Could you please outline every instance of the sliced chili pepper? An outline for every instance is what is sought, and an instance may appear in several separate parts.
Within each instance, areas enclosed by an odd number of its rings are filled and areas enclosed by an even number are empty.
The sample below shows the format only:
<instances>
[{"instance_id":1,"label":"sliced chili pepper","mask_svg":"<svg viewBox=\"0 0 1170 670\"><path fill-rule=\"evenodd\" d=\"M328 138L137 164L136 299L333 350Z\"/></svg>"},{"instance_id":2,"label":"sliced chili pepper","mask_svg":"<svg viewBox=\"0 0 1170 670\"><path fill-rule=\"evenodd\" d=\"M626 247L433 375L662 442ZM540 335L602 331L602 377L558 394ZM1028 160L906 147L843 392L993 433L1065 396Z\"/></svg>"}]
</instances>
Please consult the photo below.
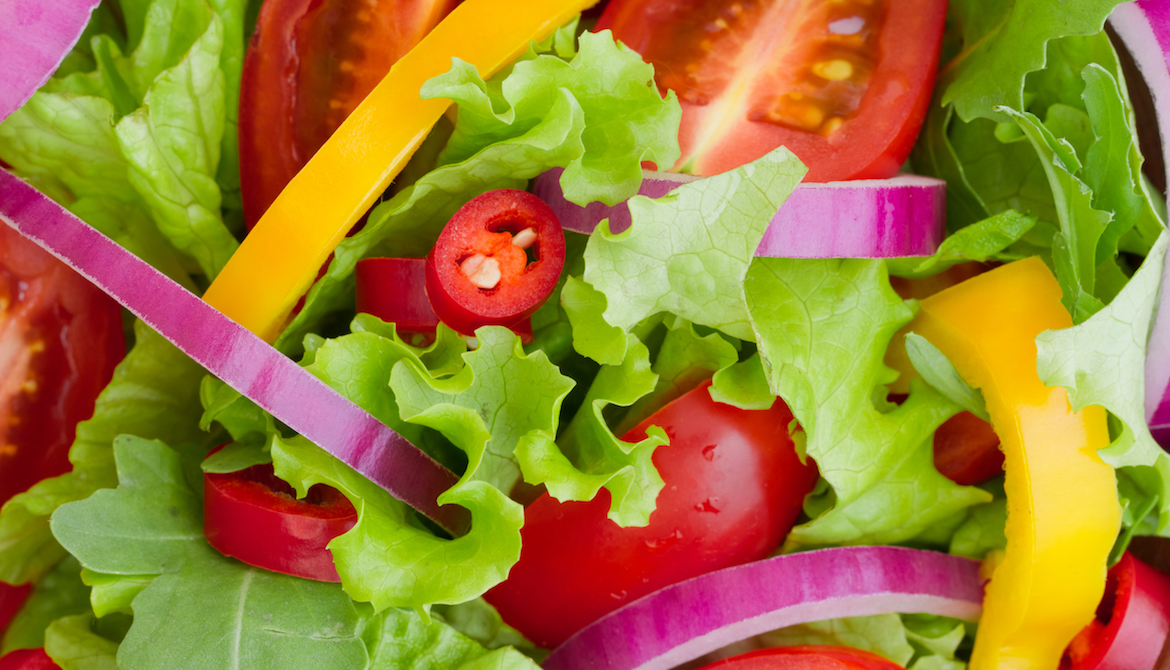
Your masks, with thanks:
<instances>
[{"instance_id":1,"label":"sliced chili pepper","mask_svg":"<svg viewBox=\"0 0 1170 670\"><path fill-rule=\"evenodd\" d=\"M32 649L18 649L12 651L0 658L0 670L61 670L60 666L55 663L48 655L43 647Z\"/></svg>"},{"instance_id":2,"label":"sliced chili pepper","mask_svg":"<svg viewBox=\"0 0 1170 670\"><path fill-rule=\"evenodd\" d=\"M427 297L425 284L427 258L370 258L359 261L356 266L356 299L358 312L371 314L388 323L394 323L399 334L424 336L422 344L433 340L436 329L440 321ZM526 318L510 327L527 344L533 341L534 337L530 319ZM417 341L413 336L405 339Z\"/></svg>"},{"instance_id":3,"label":"sliced chili pepper","mask_svg":"<svg viewBox=\"0 0 1170 670\"><path fill-rule=\"evenodd\" d=\"M340 581L327 545L333 538L346 532L355 525L358 515L349 500L334 488L319 484L312 487L304 499L296 500L294 488L274 475L272 464L261 464L233 473L206 473L204 479L204 533L210 544L220 552L254 566L282 573L319 581Z\"/></svg>"},{"instance_id":4,"label":"sliced chili pepper","mask_svg":"<svg viewBox=\"0 0 1170 670\"><path fill-rule=\"evenodd\" d=\"M1109 572L1105 593L1094 620L1073 639L1066 651L1061 667L1071 670L1143 670L1154 667L1170 629L1170 578L1127 553Z\"/></svg>"},{"instance_id":5,"label":"sliced chili pepper","mask_svg":"<svg viewBox=\"0 0 1170 670\"><path fill-rule=\"evenodd\" d=\"M427 259L426 284L427 294L436 313L443 322L459 332L470 335L479 327L489 325L514 326L530 316L544 303L555 287L564 264L565 246L563 230L554 212L535 195L514 189L500 189L477 196L461 208L447 224Z\"/></svg>"}]
</instances>

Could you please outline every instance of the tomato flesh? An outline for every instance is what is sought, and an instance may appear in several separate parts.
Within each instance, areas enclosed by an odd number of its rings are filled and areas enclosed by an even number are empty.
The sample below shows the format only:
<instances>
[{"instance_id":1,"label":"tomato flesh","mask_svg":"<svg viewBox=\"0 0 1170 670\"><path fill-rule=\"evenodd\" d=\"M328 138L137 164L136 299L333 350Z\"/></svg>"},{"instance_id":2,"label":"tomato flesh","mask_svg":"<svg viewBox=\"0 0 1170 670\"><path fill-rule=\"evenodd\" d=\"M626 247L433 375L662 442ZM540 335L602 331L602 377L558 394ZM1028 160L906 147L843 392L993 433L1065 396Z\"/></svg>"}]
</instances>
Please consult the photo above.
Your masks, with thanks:
<instances>
[{"instance_id":1,"label":"tomato flesh","mask_svg":"<svg viewBox=\"0 0 1170 670\"><path fill-rule=\"evenodd\" d=\"M702 175L719 174L755 159L780 146L787 146L809 167L806 182L892 177L906 159L925 116L938 63L946 5L945 0L822 0L818 2L742 0L613 0L598 23L654 65L659 87L677 92L683 112L680 133L682 156L674 168Z\"/></svg>"},{"instance_id":2,"label":"tomato flesh","mask_svg":"<svg viewBox=\"0 0 1170 670\"><path fill-rule=\"evenodd\" d=\"M664 428L671 443L656 450L652 459L665 483L646 527L620 527L607 518L611 497L604 488L592 501L560 503L545 493L526 509L521 556L506 581L484 595L506 621L542 647L555 647L591 621L654 590L703 573L767 557L788 533L817 478L815 466L800 463L787 429L793 415L779 399L770 410L748 411L712 401L706 383L664 407L625 436L626 440L643 439L650 424Z\"/></svg>"},{"instance_id":3,"label":"tomato flesh","mask_svg":"<svg viewBox=\"0 0 1170 670\"><path fill-rule=\"evenodd\" d=\"M267 0L262 6L254 35L243 66L239 119L240 155L244 211L249 225L256 223L280 192L399 59L425 36L457 4L459 0Z\"/></svg>"},{"instance_id":4,"label":"tomato flesh","mask_svg":"<svg viewBox=\"0 0 1170 670\"><path fill-rule=\"evenodd\" d=\"M70 471L68 453L75 436L76 424L92 416L96 397L109 382L125 348L119 304L83 277L8 226L0 225L0 505L43 479Z\"/></svg>"},{"instance_id":5,"label":"tomato flesh","mask_svg":"<svg viewBox=\"0 0 1170 670\"><path fill-rule=\"evenodd\" d=\"M889 660L867 651L845 647L817 645L802 645L798 646L771 648L750 652L704 666L701 670L895 670L902 667Z\"/></svg>"},{"instance_id":6,"label":"tomato flesh","mask_svg":"<svg viewBox=\"0 0 1170 670\"><path fill-rule=\"evenodd\" d=\"M297 500L293 488L275 475L271 464L262 464L233 473L204 473L204 533L210 544L220 552L249 564L273 571L319 581L340 582L339 577L327 546L332 539L346 532L357 523L357 513L349 500L334 488L319 484L311 487L305 499Z\"/></svg>"},{"instance_id":7,"label":"tomato flesh","mask_svg":"<svg viewBox=\"0 0 1170 670\"><path fill-rule=\"evenodd\" d=\"M459 209L445 227L428 256L426 268L426 293L435 312L443 322L460 333L471 335L481 326L498 325L515 328L529 317L544 303L555 288L565 261L565 239L559 220L550 207L533 194L514 189L498 189L478 196Z\"/></svg>"}]
</instances>

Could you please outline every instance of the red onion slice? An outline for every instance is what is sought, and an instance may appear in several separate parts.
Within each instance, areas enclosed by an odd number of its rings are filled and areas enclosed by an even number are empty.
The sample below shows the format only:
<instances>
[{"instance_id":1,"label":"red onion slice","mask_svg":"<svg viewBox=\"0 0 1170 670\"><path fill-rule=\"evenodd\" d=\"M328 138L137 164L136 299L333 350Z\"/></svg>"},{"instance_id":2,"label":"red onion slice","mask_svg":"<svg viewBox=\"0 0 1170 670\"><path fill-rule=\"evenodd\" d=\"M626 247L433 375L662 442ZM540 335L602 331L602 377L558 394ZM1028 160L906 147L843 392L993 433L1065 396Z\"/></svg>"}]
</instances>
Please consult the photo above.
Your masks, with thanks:
<instances>
[{"instance_id":1,"label":"red onion slice","mask_svg":"<svg viewBox=\"0 0 1170 670\"><path fill-rule=\"evenodd\" d=\"M439 507L436 498L459 478L388 427L240 325L230 319L9 172L0 169L0 220L22 233L86 277L214 375L402 501L458 535L468 527L467 509L452 505Z\"/></svg>"},{"instance_id":2,"label":"red onion slice","mask_svg":"<svg viewBox=\"0 0 1170 670\"><path fill-rule=\"evenodd\" d=\"M1163 0L1138 0L1120 5L1113 11L1109 21L1133 58L1147 84L1154 102L1155 113L1168 175L1170 178L1170 5ZM1163 445L1170 445L1170 290L1170 264L1166 264L1163 274L1161 296L1150 335L1145 370L1145 400L1146 418L1155 439Z\"/></svg>"},{"instance_id":3,"label":"red onion slice","mask_svg":"<svg viewBox=\"0 0 1170 670\"><path fill-rule=\"evenodd\" d=\"M0 68L0 121L6 118L29 99L51 76L81 36L94 9L100 4L100 0L4 0L0 5Z\"/></svg>"},{"instance_id":4,"label":"red onion slice","mask_svg":"<svg viewBox=\"0 0 1170 670\"><path fill-rule=\"evenodd\" d=\"M898 175L892 179L800 184L777 213L756 251L756 256L802 258L883 258L933 255L945 236L945 181L914 175ZM559 184L562 169L553 169L539 176L535 183L535 193L553 208L565 229L590 234L601 220L608 218L612 232L622 232L631 225L631 217L626 202L610 207L598 201L583 207L565 200ZM639 194L653 198L661 197L681 185L699 179L695 176L645 171Z\"/></svg>"},{"instance_id":5,"label":"red onion slice","mask_svg":"<svg viewBox=\"0 0 1170 670\"><path fill-rule=\"evenodd\" d=\"M652 593L604 617L574 635L550 654L542 666L548 670L665 670L745 638L790 625L833 618L894 612L927 613L975 621L981 613L983 592L977 561L930 551L884 546L835 548L776 557L707 574Z\"/></svg>"}]
</instances>

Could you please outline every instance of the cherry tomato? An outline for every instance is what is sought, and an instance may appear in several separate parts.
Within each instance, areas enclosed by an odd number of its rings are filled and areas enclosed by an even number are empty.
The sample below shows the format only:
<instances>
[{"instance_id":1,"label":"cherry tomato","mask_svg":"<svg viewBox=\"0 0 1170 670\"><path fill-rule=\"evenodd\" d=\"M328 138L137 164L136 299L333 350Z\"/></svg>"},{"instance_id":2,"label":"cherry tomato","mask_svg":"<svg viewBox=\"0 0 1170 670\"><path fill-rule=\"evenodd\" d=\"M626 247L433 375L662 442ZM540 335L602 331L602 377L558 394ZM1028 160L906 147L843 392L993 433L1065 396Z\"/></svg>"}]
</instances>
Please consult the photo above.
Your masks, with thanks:
<instances>
[{"instance_id":1,"label":"cherry tomato","mask_svg":"<svg viewBox=\"0 0 1170 670\"><path fill-rule=\"evenodd\" d=\"M548 205L533 194L514 189L498 189L478 196L459 209L447 224L428 256L426 270L426 291L434 311L445 324L464 334L471 335L481 325L515 326L529 317L543 304L556 286L565 261L565 239L558 218Z\"/></svg>"},{"instance_id":2,"label":"cherry tomato","mask_svg":"<svg viewBox=\"0 0 1170 670\"><path fill-rule=\"evenodd\" d=\"M319 484L311 487L305 499L297 500L293 488L275 475L271 464L262 464L232 473L204 473L204 533L209 543L220 552L249 564L273 571L319 581L340 582L331 554L326 547L330 540L352 528L357 520L356 511L348 499L334 488Z\"/></svg>"},{"instance_id":3,"label":"cherry tomato","mask_svg":"<svg viewBox=\"0 0 1170 670\"><path fill-rule=\"evenodd\" d=\"M261 7L256 30L244 62L241 89L239 127L243 204L248 225L255 224L291 179L385 75L393 64L427 34L457 4L459 0L267 0Z\"/></svg>"},{"instance_id":4,"label":"cherry tomato","mask_svg":"<svg viewBox=\"0 0 1170 670\"><path fill-rule=\"evenodd\" d=\"M809 167L806 182L890 177L899 169L912 147L928 107L939 57L946 7L946 0L846 0L838 2L807 3L784 0L612 0L598 23L598 29L611 28L617 37L655 66L658 86L677 92L683 110L680 137L682 156L675 168L703 175L722 173L759 157L779 146L787 146Z\"/></svg>"},{"instance_id":5,"label":"cherry tomato","mask_svg":"<svg viewBox=\"0 0 1170 670\"><path fill-rule=\"evenodd\" d=\"M92 416L96 397L109 382L125 348L119 305L82 276L9 227L0 224L0 505L42 479L69 472L68 452L74 440L76 424Z\"/></svg>"},{"instance_id":6,"label":"cherry tomato","mask_svg":"<svg viewBox=\"0 0 1170 670\"><path fill-rule=\"evenodd\" d=\"M1066 670L1142 670L1154 668L1170 629L1170 578L1127 553L1109 572L1104 596L1093 621L1071 642L1065 653L1061 667Z\"/></svg>"},{"instance_id":7,"label":"cherry tomato","mask_svg":"<svg viewBox=\"0 0 1170 670\"><path fill-rule=\"evenodd\" d=\"M50 658L43 647L32 649L19 649L11 651L0 658L0 670L62 670L59 666Z\"/></svg>"},{"instance_id":8,"label":"cherry tomato","mask_svg":"<svg viewBox=\"0 0 1170 670\"><path fill-rule=\"evenodd\" d=\"M779 399L770 410L748 411L712 401L706 383L669 404L627 434L625 440L643 439L650 424L663 427L671 442L655 451L653 461L665 483L646 527L620 527L607 518L611 497L604 488L592 501L561 503L545 494L526 509L521 556L506 581L484 595L498 609L504 620L541 646L554 647L597 618L652 591L707 572L764 558L771 553L788 533L817 477L813 464L801 465L787 430L793 415Z\"/></svg>"},{"instance_id":9,"label":"cherry tomato","mask_svg":"<svg viewBox=\"0 0 1170 670\"><path fill-rule=\"evenodd\" d=\"M750 652L704 666L701 670L897 670L902 667L871 652L845 647L813 645L770 648Z\"/></svg>"}]
</instances>

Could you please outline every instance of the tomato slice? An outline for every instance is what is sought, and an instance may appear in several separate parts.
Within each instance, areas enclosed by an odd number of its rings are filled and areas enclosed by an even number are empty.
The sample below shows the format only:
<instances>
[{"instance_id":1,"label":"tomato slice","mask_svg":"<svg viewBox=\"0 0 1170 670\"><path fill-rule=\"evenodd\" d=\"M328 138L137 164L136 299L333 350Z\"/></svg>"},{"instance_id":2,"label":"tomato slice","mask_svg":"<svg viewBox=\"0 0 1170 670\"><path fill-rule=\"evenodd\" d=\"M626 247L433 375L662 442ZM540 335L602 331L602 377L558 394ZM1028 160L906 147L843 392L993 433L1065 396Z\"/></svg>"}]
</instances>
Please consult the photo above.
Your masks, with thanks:
<instances>
[{"instance_id":1,"label":"tomato slice","mask_svg":"<svg viewBox=\"0 0 1170 670\"><path fill-rule=\"evenodd\" d=\"M61 670L60 666L53 661L43 647L32 649L19 649L11 651L0 658L0 670Z\"/></svg>"},{"instance_id":2,"label":"tomato slice","mask_svg":"<svg viewBox=\"0 0 1170 670\"><path fill-rule=\"evenodd\" d=\"M26 600L32 588L32 584L18 585L13 585L0 581L0 636Z\"/></svg>"},{"instance_id":3,"label":"tomato slice","mask_svg":"<svg viewBox=\"0 0 1170 670\"><path fill-rule=\"evenodd\" d=\"M239 136L243 203L248 226L257 222L283 188L385 75L393 64L412 47L458 4L458 0L266 0L261 7L256 29L243 66L240 103Z\"/></svg>"},{"instance_id":4,"label":"tomato slice","mask_svg":"<svg viewBox=\"0 0 1170 670\"><path fill-rule=\"evenodd\" d=\"M680 137L682 157L674 168L702 175L722 173L759 157L779 146L787 146L809 167L806 182L891 177L905 161L925 116L938 63L946 9L946 0L822 0L814 3L791 0L612 0L597 26L612 29L615 36L655 66L659 88L676 91L683 109Z\"/></svg>"},{"instance_id":5,"label":"tomato slice","mask_svg":"<svg viewBox=\"0 0 1170 670\"><path fill-rule=\"evenodd\" d=\"M544 303L555 288L565 261L565 239L559 220L550 207L533 194L515 189L499 189L479 195L460 208L447 224L428 256L426 270L426 293L435 312L442 321L460 333L471 335L479 327L486 325L516 326L529 317Z\"/></svg>"},{"instance_id":6,"label":"tomato slice","mask_svg":"<svg viewBox=\"0 0 1170 670\"><path fill-rule=\"evenodd\" d=\"M74 439L76 424L92 416L96 397L109 382L125 348L120 306L78 273L9 227L0 223L0 505L44 478L60 475L71 470L67 455Z\"/></svg>"},{"instance_id":7,"label":"tomato slice","mask_svg":"<svg viewBox=\"0 0 1170 670\"><path fill-rule=\"evenodd\" d=\"M867 651L846 647L819 645L802 645L798 646L770 648L750 652L704 666L701 670L895 670L902 667L889 660Z\"/></svg>"},{"instance_id":8,"label":"tomato slice","mask_svg":"<svg viewBox=\"0 0 1170 670\"><path fill-rule=\"evenodd\" d=\"M817 478L815 466L800 463L787 429L793 415L779 399L770 410L748 411L711 400L706 383L669 404L627 434L625 440L643 439L650 424L664 428L671 443L654 451L653 461L665 483L646 527L620 527L607 518L611 497L604 488L592 501L560 503L545 493L525 510L521 556L506 581L484 595L507 622L541 646L552 648L597 618L652 591L707 572L764 558L780 543L791 528Z\"/></svg>"},{"instance_id":9,"label":"tomato slice","mask_svg":"<svg viewBox=\"0 0 1170 670\"><path fill-rule=\"evenodd\" d=\"M947 421L936 430L933 440L933 456L936 470L959 485L974 485L1003 474L1005 457L1000 448L1000 441L989 423L964 410Z\"/></svg>"},{"instance_id":10,"label":"tomato slice","mask_svg":"<svg viewBox=\"0 0 1170 670\"><path fill-rule=\"evenodd\" d=\"M357 513L348 499L334 488L321 484L311 487L305 499L298 500L292 487L274 475L272 464L262 464L232 473L204 473L204 533L209 543L220 552L249 564L273 571L319 581L340 582L339 577L327 546L330 540L350 530L357 523Z\"/></svg>"}]
</instances>

